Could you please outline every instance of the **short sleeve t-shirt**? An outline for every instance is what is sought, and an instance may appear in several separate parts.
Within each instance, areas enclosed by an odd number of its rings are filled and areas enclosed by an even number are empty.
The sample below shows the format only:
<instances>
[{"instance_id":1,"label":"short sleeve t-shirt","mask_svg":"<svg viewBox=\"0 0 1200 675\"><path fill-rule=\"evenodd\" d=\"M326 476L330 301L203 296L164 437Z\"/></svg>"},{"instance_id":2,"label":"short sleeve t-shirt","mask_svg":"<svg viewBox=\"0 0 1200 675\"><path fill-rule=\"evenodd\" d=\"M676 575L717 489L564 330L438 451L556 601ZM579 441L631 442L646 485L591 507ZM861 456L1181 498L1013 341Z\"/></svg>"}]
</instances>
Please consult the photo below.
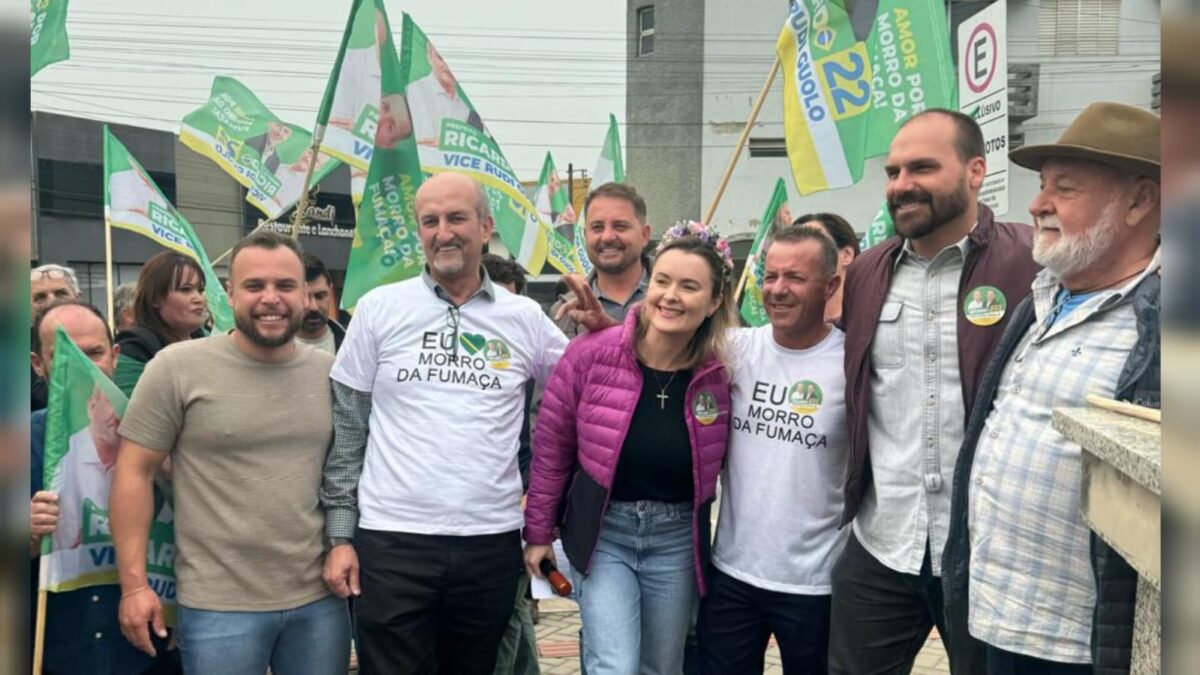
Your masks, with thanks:
<instances>
[{"instance_id":1,"label":"short sleeve t-shirt","mask_svg":"<svg viewBox=\"0 0 1200 675\"><path fill-rule=\"evenodd\" d=\"M494 286L494 299L481 292L456 309L440 298L422 277L376 288L360 300L331 374L335 381L373 396L364 463L358 486L359 526L366 529L421 534L458 535L494 534L519 529L524 522L520 504L522 489L517 457L525 403L525 381L532 379L544 384L568 341L534 301Z\"/></svg>"},{"instance_id":2,"label":"short sleeve t-shirt","mask_svg":"<svg viewBox=\"0 0 1200 675\"><path fill-rule=\"evenodd\" d=\"M170 452L173 465L175 532L178 554L175 563L179 602L188 608L218 611L275 611L299 607L329 594L322 579L324 515L318 499L324 460L332 435L332 401L328 376L334 357L318 350L298 347L291 358L277 364L258 361L238 350L231 335L221 334L168 346L147 364L119 428L123 437L148 448Z\"/></svg>"},{"instance_id":3,"label":"short sleeve t-shirt","mask_svg":"<svg viewBox=\"0 0 1200 675\"><path fill-rule=\"evenodd\" d=\"M838 531L843 509L843 487L847 463L848 437L845 414L844 334L834 327L822 342L808 349L792 350L777 345L770 326L730 331L733 371L731 394L733 421L722 479L722 492L713 561L717 568L740 581L765 590L806 595L823 595L831 593L830 572L846 541L847 531Z\"/></svg>"}]
</instances>

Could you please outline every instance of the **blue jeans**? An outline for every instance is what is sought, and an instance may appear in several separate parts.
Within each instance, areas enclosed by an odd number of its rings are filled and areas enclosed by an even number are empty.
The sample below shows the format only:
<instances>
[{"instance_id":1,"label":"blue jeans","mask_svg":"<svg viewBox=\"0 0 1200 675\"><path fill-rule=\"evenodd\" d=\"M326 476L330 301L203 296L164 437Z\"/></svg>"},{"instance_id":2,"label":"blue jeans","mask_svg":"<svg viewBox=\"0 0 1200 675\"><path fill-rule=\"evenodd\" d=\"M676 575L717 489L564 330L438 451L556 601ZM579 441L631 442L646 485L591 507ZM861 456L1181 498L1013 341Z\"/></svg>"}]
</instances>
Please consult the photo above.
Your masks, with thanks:
<instances>
[{"instance_id":1,"label":"blue jeans","mask_svg":"<svg viewBox=\"0 0 1200 675\"><path fill-rule=\"evenodd\" d=\"M215 672L224 675L262 675L269 666L276 675L327 675L347 673L349 664L350 622L346 599L330 596L290 610L254 612L201 610L179 606L179 648L186 675L208 675Z\"/></svg>"},{"instance_id":2,"label":"blue jeans","mask_svg":"<svg viewBox=\"0 0 1200 675\"><path fill-rule=\"evenodd\" d=\"M692 530L691 503L635 502L611 502L602 524L600 535L587 576L579 574L578 594L584 633L582 655L587 675L680 675L683 666L685 642L697 600Z\"/></svg>"}]
</instances>

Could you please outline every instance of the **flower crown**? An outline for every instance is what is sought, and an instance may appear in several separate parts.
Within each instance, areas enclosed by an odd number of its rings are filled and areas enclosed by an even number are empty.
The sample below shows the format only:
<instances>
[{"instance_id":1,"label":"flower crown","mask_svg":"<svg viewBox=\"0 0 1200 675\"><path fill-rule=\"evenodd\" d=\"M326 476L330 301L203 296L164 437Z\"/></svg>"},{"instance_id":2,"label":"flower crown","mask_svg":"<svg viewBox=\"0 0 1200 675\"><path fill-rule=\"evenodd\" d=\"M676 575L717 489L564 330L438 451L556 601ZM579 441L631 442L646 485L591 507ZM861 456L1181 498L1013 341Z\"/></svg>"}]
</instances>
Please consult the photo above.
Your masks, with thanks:
<instances>
[{"instance_id":1,"label":"flower crown","mask_svg":"<svg viewBox=\"0 0 1200 675\"><path fill-rule=\"evenodd\" d=\"M714 228L697 221L680 221L664 232L655 251L655 255L662 253L663 249L677 239L690 236L698 239L703 243L713 248L724 263L724 275L726 283L731 280L734 269L734 264L731 247L727 239Z\"/></svg>"}]
</instances>

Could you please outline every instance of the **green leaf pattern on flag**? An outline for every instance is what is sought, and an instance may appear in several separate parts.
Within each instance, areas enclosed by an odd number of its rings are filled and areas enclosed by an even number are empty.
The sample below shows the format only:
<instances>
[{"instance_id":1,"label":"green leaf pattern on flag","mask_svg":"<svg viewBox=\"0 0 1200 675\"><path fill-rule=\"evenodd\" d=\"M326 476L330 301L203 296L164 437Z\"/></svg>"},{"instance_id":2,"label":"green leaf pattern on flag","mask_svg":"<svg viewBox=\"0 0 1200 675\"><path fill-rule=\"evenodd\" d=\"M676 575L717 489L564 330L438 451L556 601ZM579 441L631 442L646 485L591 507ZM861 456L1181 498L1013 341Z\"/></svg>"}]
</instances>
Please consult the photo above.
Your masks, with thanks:
<instances>
[{"instance_id":1,"label":"green leaf pattern on flag","mask_svg":"<svg viewBox=\"0 0 1200 675\"><path fill-rule=\"evenodd\" d=\"M169 202L145 169L105 126L104 135L104 177L105 217L112 226L131 231L144 236L166 247L197 259L205 277L205 296L216 330L223 332L234 328L233 314L222 284L213 270L206 253L191 224Z\"/></svg>"},{"instance_id":2,"label":"green leaf pattern on flag","mask_svg":"<svg viewBox=\"0 0 1200 675\"><path fill-rule=\"evenodd\" d=\"M41 586L56 593L91 586L118 583L115 553L108 524L108 501L112 467L119 441L118 426L127 406L127 398L105 374L80 351L61 326L56 331L46 422L43 486L59 495L59 520L54 534L42 538L42 555L46 557L47 574L40 581ZM156 514L150 530L147 551L147 571L150 584L173 615L175 601L173 512L168 498L161 491L156 497Z\"/></svg>"},{"instance_id":3,"label":"green leaf pattern on flag","mask_svg":"<svg viewBox=\"0 0 1200 675\"><path fill-rule=\"evenodd\" d=\"M763 253L780 211L787 203L787 192L784 178L777 181L770 200L764 212L750 250L745 264L749 267L749 277L745 286L740 307L741 316L750 326L757 327L770 323L764 307L762 292L764 277L764 260Z\"/></svg>"},{"instance_id":4,"label":"green leaf pattern on flag","mask_svg":"<svg viewBox=\"0 0 1200 675\"><path fill-rule=\"evenodd\" d=\"M31 26L30 43L31 77L50 64L69 59L70 50L66 24L68 5L68 0L31 0Z\"/></svg>"},{"instance_id":5,"label":"green leaf pattern on flag","mask_svg":"<svg viewBox=\"0 0 1200 675\"><path fill-rule=\"evenodd\" d=\"M380 64L381 82L376 92L378 117L371 127L374 134L372 151L347 269L341 304L344 309L352 309L361 297L375 287L413 277L420 273L424 264L423 251L419 242L414 205L415 193L424 180L413 134L410 114L404 93L407 82L404 69L398 59L382 0L369 0L357 7L353 27L363 22L359 18L368 7L372 24L381 26Z\"/></svg>"},{"instance_id":6,"label":"green leaf pattern on flag","mask_svg":"<svg viewBox=\"0 0 1200 675\"><path fill-rule=\"evenodd\" d=\"M272 219L276 219L299 201L311 153L312 135L299 126L284 122L270 111L247 87L233 77L214 77L209 100L204 105L183 118L180 133L180 141L197 152L211 159L248 190L246 200ZM342 164L321 152L311 181L314 186Z\"/></svg>"}]
</instances>

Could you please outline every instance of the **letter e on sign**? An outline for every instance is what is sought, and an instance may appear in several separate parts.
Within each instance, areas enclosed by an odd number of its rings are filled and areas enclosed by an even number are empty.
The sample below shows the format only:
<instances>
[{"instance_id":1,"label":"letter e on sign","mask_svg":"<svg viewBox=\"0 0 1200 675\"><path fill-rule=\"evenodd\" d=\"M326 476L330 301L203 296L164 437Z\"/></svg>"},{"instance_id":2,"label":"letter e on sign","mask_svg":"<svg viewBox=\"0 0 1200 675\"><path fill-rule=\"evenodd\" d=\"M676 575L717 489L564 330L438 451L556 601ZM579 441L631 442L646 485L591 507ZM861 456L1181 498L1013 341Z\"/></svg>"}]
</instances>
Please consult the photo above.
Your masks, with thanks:
<instances>
[{"instance_id":1,"label":"letter e on sign","mask_svg":"<svg viewBox=\"0 0 1200 675\"><path fill-rule=\"evenodd\" d=\"M971 91L977 94L984 92L990 84L996 72L997 59L999 52L996 33L989 23L984 22L979 24L971 34L967 43L966 66L966 80Z\"/></svg>"}]
</instances>

